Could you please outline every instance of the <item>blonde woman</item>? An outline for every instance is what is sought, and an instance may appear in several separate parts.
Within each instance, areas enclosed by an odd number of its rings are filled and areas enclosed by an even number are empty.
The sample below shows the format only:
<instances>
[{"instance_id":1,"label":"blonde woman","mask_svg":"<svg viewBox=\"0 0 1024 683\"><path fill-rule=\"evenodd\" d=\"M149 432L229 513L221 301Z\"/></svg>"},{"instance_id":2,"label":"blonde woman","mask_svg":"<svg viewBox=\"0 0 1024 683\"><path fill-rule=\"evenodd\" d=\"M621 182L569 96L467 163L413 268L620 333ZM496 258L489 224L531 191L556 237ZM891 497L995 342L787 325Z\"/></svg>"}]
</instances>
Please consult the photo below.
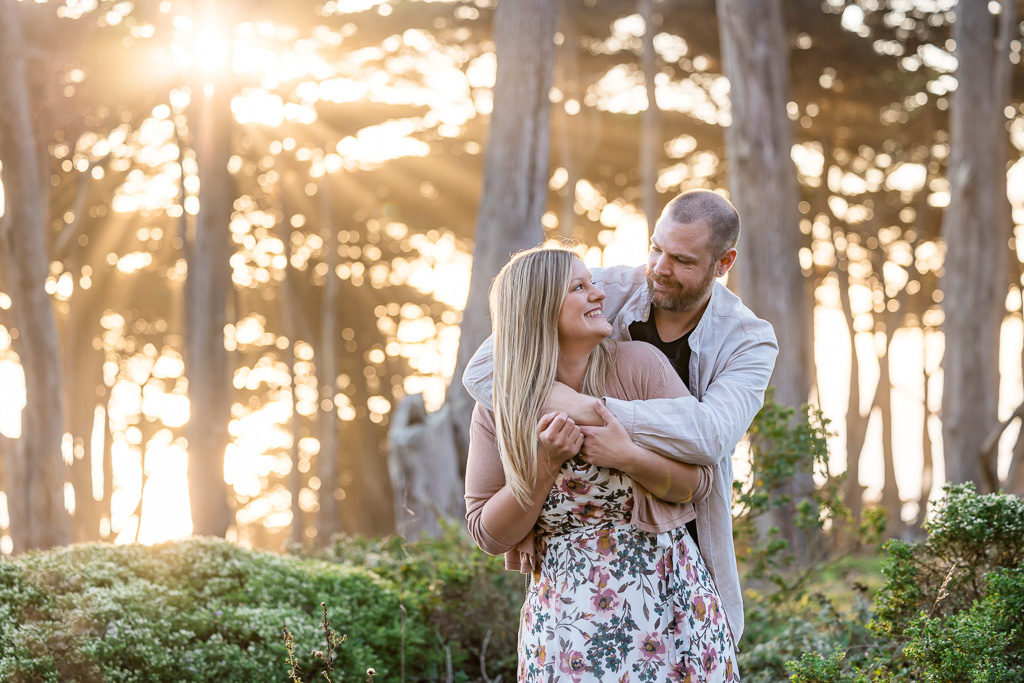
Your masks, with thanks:
<instances>
[{"instance_id":1,"label":"blonde woman","mask_svg":"<svg viewBox=\"0 0 1024 683\"><path fill-rule=\"evenodd\" d=\"M685 524L696 517L693 504L708 494L712 469L677 462L637 446L596 397L596 408L608 426L600 443L590 442L566 414L546 411L544 402L555 380L585 394L630 400L679 397L688 391L663 355L647 343L608 341L611 327L602 314L603 292L592 283L589 270L575 252L540 248L517 254L496 278L491 293L494 351L494 412L478 404L474 412L466 481L467 525L478 546L490 554L505 553L506 568L531 574L520 625L518 679L524 681L738 681L733 641L716 587Z\"/></svg>"}]
</instances>

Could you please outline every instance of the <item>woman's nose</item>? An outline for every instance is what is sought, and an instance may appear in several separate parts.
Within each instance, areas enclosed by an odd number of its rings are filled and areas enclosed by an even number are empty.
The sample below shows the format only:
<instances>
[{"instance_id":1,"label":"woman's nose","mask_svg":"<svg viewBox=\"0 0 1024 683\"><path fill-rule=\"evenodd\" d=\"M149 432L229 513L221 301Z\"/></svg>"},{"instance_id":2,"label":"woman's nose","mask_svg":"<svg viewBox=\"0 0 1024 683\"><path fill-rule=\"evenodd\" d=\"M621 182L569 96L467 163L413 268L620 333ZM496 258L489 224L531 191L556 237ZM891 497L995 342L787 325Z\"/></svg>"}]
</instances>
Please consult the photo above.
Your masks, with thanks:
<instances>
[{"instance_id":1,"label":"woman's nose","mask_svg":"<svg viewBox=\"0 0 1024 683\"><path fill-rule=\"evenodd\" d=\"M604 291L595 285L591 285L591 292L589 297L591 301L600 301L607 297Z\"/></svg>"}]
</instances>

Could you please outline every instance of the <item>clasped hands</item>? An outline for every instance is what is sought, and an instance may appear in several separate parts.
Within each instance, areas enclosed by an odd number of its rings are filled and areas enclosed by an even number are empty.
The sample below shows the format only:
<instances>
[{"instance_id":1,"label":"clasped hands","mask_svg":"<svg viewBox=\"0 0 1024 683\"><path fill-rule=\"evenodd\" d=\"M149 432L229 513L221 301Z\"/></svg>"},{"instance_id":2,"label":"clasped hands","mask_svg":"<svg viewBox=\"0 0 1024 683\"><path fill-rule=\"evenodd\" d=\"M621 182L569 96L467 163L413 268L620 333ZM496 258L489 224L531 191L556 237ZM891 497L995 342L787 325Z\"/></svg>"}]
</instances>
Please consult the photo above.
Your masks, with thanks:
<instances>
[{"instance_id":1,"label":"clasped hands","mask_svg":"<svg viewBox=\"0 0 1024 683\"><path fill-rule=\"evenodd\" d=\"M610 412L601 400L579 394L563 384L556 382L551 391L545 404L545 411L538 423L538 435L541 446L542 458L546 456L548 466L555 472L567 461L578 454L585 461L596 466L616 468L616 454L620 455L633 445L631 438L617 418Z\"/></svg>"}]
</instances>

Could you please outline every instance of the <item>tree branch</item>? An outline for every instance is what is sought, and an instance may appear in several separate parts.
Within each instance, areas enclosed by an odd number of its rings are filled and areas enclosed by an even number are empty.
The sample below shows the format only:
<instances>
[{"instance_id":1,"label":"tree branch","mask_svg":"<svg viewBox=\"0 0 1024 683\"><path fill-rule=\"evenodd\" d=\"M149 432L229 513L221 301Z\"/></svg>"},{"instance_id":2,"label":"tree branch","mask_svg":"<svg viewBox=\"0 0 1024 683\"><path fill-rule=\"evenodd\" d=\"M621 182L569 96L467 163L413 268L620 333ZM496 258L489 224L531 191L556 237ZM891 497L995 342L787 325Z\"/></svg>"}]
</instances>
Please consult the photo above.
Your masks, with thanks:
<instances>
[{"instance_id":1,"label":"tree branch","mask_svg":"<svg viewBox=\"0 0 1024 683\"><path fill-rule=\"evenodd\" d=\"M996 448L1000 437L1005 430L1015 419L1019 418L1024 419L1024 402L1022 402L1006 420L1000 422L989 434L983 443L980 451L980 455L983 465Z\"/></svg>"}]
</instances>

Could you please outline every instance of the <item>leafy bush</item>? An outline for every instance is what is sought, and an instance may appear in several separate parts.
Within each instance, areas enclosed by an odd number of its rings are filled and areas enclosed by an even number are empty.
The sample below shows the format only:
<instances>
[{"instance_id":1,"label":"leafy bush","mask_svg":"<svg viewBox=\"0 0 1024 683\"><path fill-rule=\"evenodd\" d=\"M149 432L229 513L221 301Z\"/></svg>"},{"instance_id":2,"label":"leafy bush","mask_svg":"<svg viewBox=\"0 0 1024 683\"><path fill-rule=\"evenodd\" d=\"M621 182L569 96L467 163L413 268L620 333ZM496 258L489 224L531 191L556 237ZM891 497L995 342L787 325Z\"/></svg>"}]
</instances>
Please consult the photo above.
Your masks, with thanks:
<instances>
[{"instance_id":1,"label":"leafy bush","mask_svg":"<svg viewBox=\"0 0 1024 683\"><path fill-rule=\"evenodd\" d=\"M770 396L748 432L750 443L750 475L734 485L738 558L744 570L746 631L740 652L740 670L746 683L764 683L789 679L797 683L872 683L880 681L981 681L1000 683L1024 679L1024 501L1006 494L978 495L973 485L948 486L931 519L923 526L928 538L918 544L892 540L885 545L882 572L886 580L871 604L865 585L857 591L852 605L839 610L832 600L810 589L838 559L820 552L834 546L828 535L858 533L862 542L877 538L885 523L873 513L856 530L839 500L840 479L828 477L827 421L806 406L800 411L774 403ZM764 521L781 510L790 515L797 532L815 540L816 551L797 559L789 538ZM820 483L813 491L795 491L793 485L812 470Z\"/></svg>"},{"instance_id":2,"label":"leafy bush","mask_svg":"<svg viewBox=\"0 0 1024 683\"><path fill-rule=\"evenodd\" d=\"M749 473L745 480L733 481L734 535L746 582L766 587L755 595L753 602L769 610L780 604L801 598L803 585L816 568L809 560L822 560L828 543L817 543L811 548L803 548L803 571L790 571L799 558L778 526L766 526L765 521L783 512L791 519L794 529L806 539L821 539L825 529L847 518L849 513L841 501L842 478L829 476L828 421L820 411L805 405L800 410L777 403L773 400L773 390L769 389L764 405L755 418L747 434L749 442ZM794 490L794 482L806 481L806 491ZM810 477L816 473L824 483L816 487Z\"/></svg>"},{"instance_id":3,"label":"leafy bush","mask_svg":"<svg viewBox=\"0 0 1024 683\"><path fill-rule=\"evenodd\" d=\"M978 495L972 483L947 487L933 519L926 523L927 540L917 545L893 540L886 544L883 570L888 580L876 596L872 618L867 622L863 616L849 620L851 627L868 625L869 637L852 647L837 641L832 649L818 648L790 664L795 683L865 683L869 681L963 681L1001 683L1024 680L1024 500L1004 494Z\"/></svg>"},{"instance_id":4,"label":"leafy bush","mask_svg":"<svg viewBox=\"0 0 1024 683\"><path fill-rule=\"evenodd\" d=\"M467 661L479 651L466 648L469 636L457 647L449 640L475 628L481 641L488 628L493 629L492 644L516 631L516 617L509 617L513 596L473 591L487 582L481 576L500 572L500 560L462 551L467 542L450 539L400 548L395 540L339 543L332 561L252 552L219 540L197 539L151 547L82 545L0 560L0 681L286 681L290 668L281 627L286 624L293 636L303 680L318 679L326 664L310 652L326 647L319 625L322 601L328 606L332 627L347 638L334 650L334 681L363 681L370 666L382 680L442 680L448 671L447 652L437 639L439 632L456 660L470 671L479 671L479 661ZM491 652L516 652L503 641ZM371 563L374 542L379 544L380 558ZM472 674L461 673L455 680L472 680ZM375 564L381 571L358 565Z\"/></svg>"},{"instance_id":5,"label":"leafy bush","mask_svg":"<svg viewBox=\"0 0 1024 683\"><path fill-rule=\"evenodd\" d=\"M464 532L452 524L439 539L424 538L414 543L407 542L398 537L379 539L339 536L322 556L326 559L357 564L368 568L402 588L408 608L417 610L451 661L456 680L470 680L468 671L508 681L515 680L519 614L525 595L525 576L519 573L505 571L502 557L491 557L481 552Z\"/></svg>"}]
</instances>

